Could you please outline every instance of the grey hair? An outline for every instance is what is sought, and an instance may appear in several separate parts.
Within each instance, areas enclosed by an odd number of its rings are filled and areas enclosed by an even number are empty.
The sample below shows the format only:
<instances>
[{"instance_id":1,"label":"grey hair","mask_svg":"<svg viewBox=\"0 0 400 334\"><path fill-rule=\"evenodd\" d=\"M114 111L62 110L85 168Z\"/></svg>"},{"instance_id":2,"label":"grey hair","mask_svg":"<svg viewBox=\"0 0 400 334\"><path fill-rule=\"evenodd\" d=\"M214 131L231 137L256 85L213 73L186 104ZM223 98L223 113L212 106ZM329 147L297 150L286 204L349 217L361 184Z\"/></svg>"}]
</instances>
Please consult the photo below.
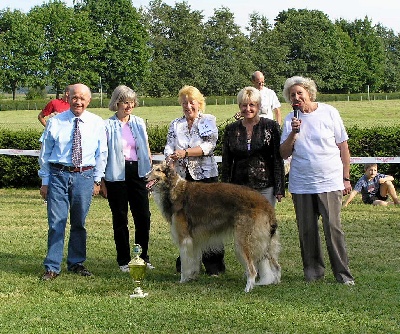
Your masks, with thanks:
<instances>
[{"instance_id":1,"label":"grey hair","mask_svg":"<svg viewBox=\"0 0 400 334\"><path fill-rule=\"evenodd\" d=\"M124 85L119 85L119 86L115 88L112 94L109 104L109 110L113 111L117 111L118 109L118 102L134 101L134 107L137 107L139 104L136 92L130 88Z\"/></svg>"},{"instance_id":2,"label":"grey hair","mask_svg":"<svg viewBox=\"0 0 400 334\"><path fill-rule=\"evenodd\" d=\"M259 90L254 87L250 86L248 86L239 91L239 92L237 96L237 102L239 106L243 103L248 102L256 102L260 108L261 102L261 95Z\"/></svg>"},{"instance_id":3,"label":"grey hair","mask_svg":"<svg viewBox=\"0 0 400 334\"><path fill-rule=\"evenodd\" d=\"M286 102L290 103L290 95L289 91L292 86L297 85L301 86L309 93L310 99L313 103L316 99L317 89L315 82L311 79L300 76L294 76L292 77L287 79L285 82L283 90L283 96Z\"/></svg>"}]
</instances>

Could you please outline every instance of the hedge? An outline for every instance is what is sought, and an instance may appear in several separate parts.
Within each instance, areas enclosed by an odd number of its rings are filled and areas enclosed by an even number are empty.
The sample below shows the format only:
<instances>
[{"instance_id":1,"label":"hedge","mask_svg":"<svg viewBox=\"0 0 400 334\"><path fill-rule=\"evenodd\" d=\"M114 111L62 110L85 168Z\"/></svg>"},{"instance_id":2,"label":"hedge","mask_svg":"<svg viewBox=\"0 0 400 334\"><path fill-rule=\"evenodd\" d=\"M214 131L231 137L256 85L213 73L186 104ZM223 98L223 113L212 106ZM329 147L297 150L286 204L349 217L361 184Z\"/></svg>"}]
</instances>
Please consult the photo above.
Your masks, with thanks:
<instances>
[{"instance_id":1,"label":"hedge","mask_svg":"<svg viewBox=\"0 0 400 334\"><path fill-rule=\"evenodd\" d=\"M351 156L400 156L400 126L386 127L360 128L356 127L347 128L349 136L349 145ZM0 155L0 188L9 187L13 187L18 188L23 187L27 188L40 186L40 180L37 174L38 166L37 157ZM43 132L36 130L24 130L20 131L2 130L0 134L0 148L5 149L17 149L36 150L40 149L39 138ZM152 152L160 154L163 151L168 130L168 126L149 126L148 131L150 148ZM391 175L395 178L396 187L400 186L400 166L397 164L379 164L379 172ZM353 185L364 172L362 164L351 164L351 179ZM222 155L222 150L221 146L224 128L220 128L220 135L214 155Z\"/></svg>"}]
</instances>

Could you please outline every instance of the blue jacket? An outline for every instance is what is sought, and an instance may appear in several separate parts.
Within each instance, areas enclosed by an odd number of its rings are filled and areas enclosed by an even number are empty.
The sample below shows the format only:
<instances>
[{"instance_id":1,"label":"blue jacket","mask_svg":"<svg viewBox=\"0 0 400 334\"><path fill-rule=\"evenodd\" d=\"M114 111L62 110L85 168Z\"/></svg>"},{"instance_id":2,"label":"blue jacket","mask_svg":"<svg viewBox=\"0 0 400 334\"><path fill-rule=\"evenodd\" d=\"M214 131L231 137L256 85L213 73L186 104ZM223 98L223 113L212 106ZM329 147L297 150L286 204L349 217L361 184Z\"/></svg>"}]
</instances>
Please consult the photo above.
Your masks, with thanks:
<instances>
[{"instance_id":1,"label":"blue jacket","mask_svg":"<svg viewBox=\"0 0 400 334\"><path fill-rule=\"evenodd\" d=\"M114 115L105 121L108 148L109 152L105 172L105 181L125 181L125 159L123 154L122 133L121 121ZM130 114L130 118L127 124L130 128L133 136L136 142L136 151L138 159L138 165L139 177L144 177L151 171L151 157L149 156L148 145L148 139L145 124L142 118Z\"/></svg>"}]
</instances>

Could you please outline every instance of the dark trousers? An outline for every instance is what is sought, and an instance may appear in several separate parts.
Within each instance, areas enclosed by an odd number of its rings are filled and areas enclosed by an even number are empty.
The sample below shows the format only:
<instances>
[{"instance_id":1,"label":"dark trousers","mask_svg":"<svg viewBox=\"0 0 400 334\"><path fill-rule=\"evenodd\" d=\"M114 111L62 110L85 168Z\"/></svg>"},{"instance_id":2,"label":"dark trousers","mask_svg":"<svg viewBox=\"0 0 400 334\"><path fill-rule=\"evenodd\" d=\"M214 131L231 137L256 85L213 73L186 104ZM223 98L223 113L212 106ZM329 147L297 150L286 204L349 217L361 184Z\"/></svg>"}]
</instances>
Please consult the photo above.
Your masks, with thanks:
<instances>
[{"instance_id":1,"label":"dark trousers","mask_svg":"<svg viewBox=\"0 0 400 334\"><path fill-rule=\"evenodd\" d=\"M202 254L202 261L204 265L207 274L212 275L221 273L225 272L224 253L223 244L221 250L217 251L207 251ZM200 180L195 180L191 177L189 173L186 174L186 180L192 182L196 182L213 183L218 182L218 177L214 177ZM176 261L176 270L180 273L181 265L180 257L178 257Z\"/></svg>"},{"instance_id":2,"label":"dark trousers","mask_svg":"<svg viewBox=\"0 0 400 334\"><path fill-rule=\"evenodd\" d=\"M117 255L117 261L119 265L127 265L131 259L128 222L128 203L132 215L135 227L135 243L139 244L142 248L141 258L149 262L148 249L150 226L150 216L148 192L146 188L146 183L143 178L139 178L138 173L138 167L137 162L127 162L125 166L125 181L106 182L108 202L112 213L112 219L115 243Z\"/></svg>"}]
</instances>

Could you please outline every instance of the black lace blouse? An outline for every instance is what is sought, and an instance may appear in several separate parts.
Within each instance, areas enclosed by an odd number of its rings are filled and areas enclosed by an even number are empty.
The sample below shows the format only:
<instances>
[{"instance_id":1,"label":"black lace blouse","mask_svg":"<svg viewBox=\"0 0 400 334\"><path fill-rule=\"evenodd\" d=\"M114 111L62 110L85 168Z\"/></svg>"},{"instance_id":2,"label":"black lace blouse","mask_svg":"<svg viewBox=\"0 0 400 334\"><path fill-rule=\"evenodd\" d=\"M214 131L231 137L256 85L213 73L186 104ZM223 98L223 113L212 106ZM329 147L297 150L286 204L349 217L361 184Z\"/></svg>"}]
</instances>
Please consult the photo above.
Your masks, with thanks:
<instances>
[{"instance_id":1,"label":"black lace blouse","mask_svg":"<svg viewBox=\"0 0 400 334\"><path fill-rule=\"evenodd\" d=\"M265 118L260 118L259 123L254 126L251 141L248 147L246 128L240 120L226 126L224 136L222 157L221 176L222 182L226 182L245 185L254 189L261 189L270 187L274 187L274 195L285 195L284 167L283 160L280 155L279 151L280 141L280 131L279 124L272 120Z\"/></svg>"}]
</instances>

